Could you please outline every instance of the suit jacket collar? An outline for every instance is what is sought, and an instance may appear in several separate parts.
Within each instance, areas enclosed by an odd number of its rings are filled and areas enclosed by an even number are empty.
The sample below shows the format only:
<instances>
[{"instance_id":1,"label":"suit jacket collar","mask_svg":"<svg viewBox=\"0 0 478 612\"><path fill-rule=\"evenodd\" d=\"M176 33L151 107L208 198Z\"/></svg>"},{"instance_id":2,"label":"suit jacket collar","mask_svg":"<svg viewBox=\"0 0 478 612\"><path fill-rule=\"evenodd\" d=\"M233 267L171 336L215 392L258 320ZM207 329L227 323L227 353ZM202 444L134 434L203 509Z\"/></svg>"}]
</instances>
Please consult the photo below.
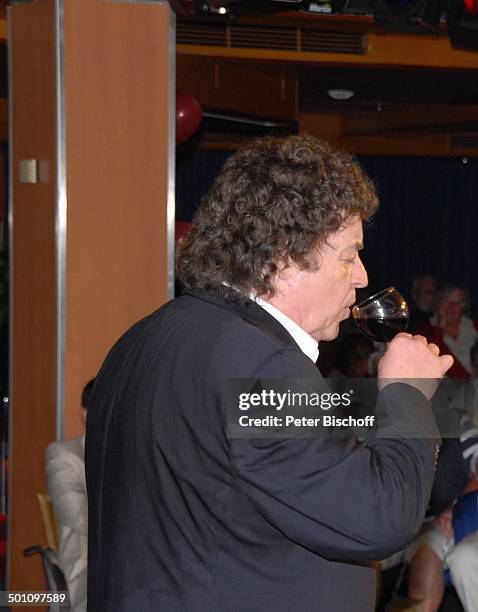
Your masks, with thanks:
<instances>
[{"instance_id":1,"label":"suit jacket collar","mask_svg":"<svg viewBox=\"0 0 478 612\"><path fill-rule=\"evenodd\" d=\"M288 331L271 315L265 310L253 301L248 299L244 302L228 302L221 296L213 292L201 289L187 289L182 291L181 295L188 295L192 297L206 301L224 309L254 325L270 336L274 337L287 345L297 347L300 351L300 348Z\"/></svg>"}]
</instances>

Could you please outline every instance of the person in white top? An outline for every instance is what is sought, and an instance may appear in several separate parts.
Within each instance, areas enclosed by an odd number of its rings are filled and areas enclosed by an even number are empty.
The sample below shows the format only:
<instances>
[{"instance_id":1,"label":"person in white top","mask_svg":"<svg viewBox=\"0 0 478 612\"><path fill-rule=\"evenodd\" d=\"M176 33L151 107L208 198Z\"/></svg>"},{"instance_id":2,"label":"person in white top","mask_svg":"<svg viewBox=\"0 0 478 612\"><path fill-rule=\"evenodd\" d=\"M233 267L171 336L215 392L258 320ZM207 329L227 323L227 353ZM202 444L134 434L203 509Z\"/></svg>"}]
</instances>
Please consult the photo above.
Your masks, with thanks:
<instances>
[{"instance_id":1,"label":"person in white top","mask_svg":"<svg viewBox=\"0 0 478 612\"><path fill-rule=\"evenodd\" d=\"M82 435L71 440L53 443L49 445L46 451L46 470L48 491L59 525L59 546L58 555L61 568L65 576L70 597L71 607L71 612L86 612L87 598L87 584L86 580L87 568L88 505L85 473L84 452L85 437ZM82 420L86 423L87 405L95 380L91 380L85 387L82 394Z\"/></svg>"},{"instance_id":2,"label":"person in white top","mask_svg":"<svg viewBox=\"0 0 478 612\"><path fill-rule=\"evenodd\" d=\"M454 363L447 373L449 377L467 380L472 376L471 349L478 338L478 330L476 322L469 317L470 304L467 289L456 285L450 285L441 289L438 296L436 313L429 322L417 331L427 337L428 341L437 345L442 353L451 354L454 358Z\"/></svg>"}]
</instances>

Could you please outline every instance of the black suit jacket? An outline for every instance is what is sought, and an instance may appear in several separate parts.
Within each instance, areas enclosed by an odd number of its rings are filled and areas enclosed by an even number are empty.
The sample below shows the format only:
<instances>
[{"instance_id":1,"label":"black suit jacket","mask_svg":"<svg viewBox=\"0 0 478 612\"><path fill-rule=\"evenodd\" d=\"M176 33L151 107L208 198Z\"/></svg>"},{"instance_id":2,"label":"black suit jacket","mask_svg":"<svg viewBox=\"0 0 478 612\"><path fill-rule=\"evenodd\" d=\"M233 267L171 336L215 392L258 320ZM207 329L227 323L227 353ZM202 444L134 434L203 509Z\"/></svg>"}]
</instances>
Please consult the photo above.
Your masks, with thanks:
<instances>
[{"instance_id":1,"label":"black suit jacket","mask_svg":"<svg viewBox=\"0 0 478 612\"><path fill-rule=\"evenodd\" d=\"M375 592L374 572L363 561L382 558L405 546L422 523L433 479L434 453L432 440L371 438L362 446L350 434L337 439L229 439L226 434L225 381L231 378L309 378L320 387L324 383L315 365L303 354L287 331L256 303L229 304L211 293L187 292L132 327L111 350L97 378L88 414L86 457L89 515L88 611L241 612L372 611ZM406 405L400 397L400 386L391 385L379 395L378 412L393 425L407 415L407 423L420 437L432 422L429 404L421 393L410 388Z\"/></svg>"}]
</instances>

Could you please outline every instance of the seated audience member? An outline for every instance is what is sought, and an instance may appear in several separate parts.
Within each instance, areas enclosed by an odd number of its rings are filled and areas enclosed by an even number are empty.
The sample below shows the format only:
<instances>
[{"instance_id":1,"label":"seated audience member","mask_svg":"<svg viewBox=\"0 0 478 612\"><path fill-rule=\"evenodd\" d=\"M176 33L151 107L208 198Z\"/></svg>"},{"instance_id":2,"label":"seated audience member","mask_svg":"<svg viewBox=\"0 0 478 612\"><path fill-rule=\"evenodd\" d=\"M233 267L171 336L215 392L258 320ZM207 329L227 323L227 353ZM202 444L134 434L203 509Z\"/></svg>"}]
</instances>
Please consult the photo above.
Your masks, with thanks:
<instances>
[{"instance_id":1,"label":"seated audience member","mask_svg":"<svg viewBox=\"0 0 478 612\"><path fill-rule=\"evenodd\" d=\"M478 426L478 339L473 346L471 350L471 364L472 368L471 383L472 388L474 392L474 398L473 407L470 412L470 416L473 422Z\"/></svg>"},{"instance_id":2,"label":"seated audience member","mask_svg":"<svg viewBox=\"0 0 478 612\"><path fill-rule=\"evenodd\" d=\"M414 546L410 569L409 597L418 605L420 610L434 612L439 609L445 586L450 583L454 586L465 611L472 612L478 610L478 530L477 483L475 478L471 478L463 493L453 505L443 511L423 529Z\"/></svg>"},{"instance_id":3,"label":"seated audience member","mask_svg":"<svg viewBox=\"0 0 478 612\"><path fill-rule=\"evenodd\" d=\"M472 379L474 380L478 379L478 339L473 345L470 352L470 356L472 369Z\"/></svg>"},{"instance_id":4,"label":"seated audience member","mask_svg":"<svg viewBox=\"0 0 478 612\"><path fill-rule=\"evenodd\" d=\"M412 297L410 317L408 331L413 333L422 326L428 324L433 314L439 285L438 281L433 277L429 275L425 275L414 279L412 286Z\"/></svg>"},{"instance_id":5,"label":"seated audience member","mask_svg":"<svg viewBox=\"0 0 478 612\"><path fill-rule=\"evenodd\" d=\"M83 435L71 440L49 444L46 453L46 470L48 490L59 525L59 549L58 553L60 564L66 579L71 602L71 612L77 612L86 611L86 598L87 584L86 580L87 564L87 539L88 509L84 457L84 445L85 437ZM89 398L95 381L91 380L84 388L82 395L82 418L85 423Z\"/></svg>"},{"instance_id":6,"label":"seated audience member","mask_svg":"<svg viewBox=\"0 0 478 612\"><path fill-rule=\"evenodd\" d=\"M478 493L478 484L475 480L472 484L473 489L462 496L453 509L453 525L455 546L448 555L446 560L450 573L450 578L459 596L461 602L466 612L473 612L478 610Z\"/></svg>"},{"instance_id":7,"label":"seated audience member","mask_svg":"<svg viewBox=\"0 0 478 612\"><path fill-rule=\"evenodd\" d=\"M330 376L342 375L348 378L366 378L369 374L369 358L375 349L373 342L361 334L357 333L353 333L344 337L340 342L338 346L335 361L335 366Z\"/></svg>"},{"instance_id":8,"label":"seated audience member","mask_svg":"<svg viewBox=\"0 0 478 612\"><path fill-rule=\"evenodd\" d=\"M440 607L446 585L450 583L454 586L465 612L476 612L478 608L478 519L476 467L478 460L478 431L467 415L463 413L461 420L462 433L459 439L445 438L439 452L436 473L430 501L430 514L436 518L425 523L417 536L407 549L382 562L382 569L388 569L403 561L410 564L408 595L415 605L412 609L422 612L436 612Z\"/></svg>"},{"instance_id":9,"label":"seated audience member","mask_svg":"<svg viewBox=\"0 0 478 612\"><path fill-rule=\"evenodd\" d=\"M443 353L452 355L454 359L453 366L447 371L447 376L468 380L472 376L471 349L478 338L478 326L469 316L470 307L468 293L466 289L457 285L451 285L439 290L436 311L428 324L423 325L416 331L426 336L429 341L437 345Z\"/></svg>"}]
</instances>

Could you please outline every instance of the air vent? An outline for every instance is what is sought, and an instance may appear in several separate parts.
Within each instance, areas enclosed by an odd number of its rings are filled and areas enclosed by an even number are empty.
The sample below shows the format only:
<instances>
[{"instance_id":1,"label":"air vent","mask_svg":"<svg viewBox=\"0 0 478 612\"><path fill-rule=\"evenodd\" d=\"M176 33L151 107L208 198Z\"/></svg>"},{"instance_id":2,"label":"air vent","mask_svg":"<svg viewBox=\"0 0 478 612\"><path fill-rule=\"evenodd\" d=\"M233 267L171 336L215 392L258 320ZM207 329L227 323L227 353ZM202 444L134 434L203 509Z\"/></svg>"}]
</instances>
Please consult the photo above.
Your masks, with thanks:
<instances>
[{"instance_id":1,"label":"air vent","mask_svg":"<svg viewBox=\"0 0 478 612\"><path fill-rule=\"evenodd\" d=\"M365 54L366 50L366 36L360 33L323 31L307 29L301 30L301 50L309 52L326 52L356 54Z\"/></svg>"},{"instance_id":2,"label":"air vent","mask_svg":"<svg viewBox=\"0 0 478 612\"><path fill-rule=\"evenodd\" d=\"M195 23L179 22L178 20L176 30L176 40L177 44L214 46L227 46L226 26L219 24L209 24Z\"/></svg>"},{"instance_id":3,"label":"air vent","mask_svg":"<svg viewBox=\"0 0 478 612\"><path fill-rule=\"evenodd\" d=\"M270 49L297 50L297 28L285 28L238 25L233 25L230 29L231 48L255 48Z\"/></svg>"},{"instance_id":4,"label":"air vent","mask_svg":"<svg viewBox=\"0 0 478 612\"><path fill-rule=\"evenodd\" d=\"M268 50L279 50L301 52L339 53L360 55L367 53L367 36L361 33L325 31L295 27L288 28L282 27L241 24L228 25L178 21L176 33L177 44L191 45L218 46L229 48L252 48Z\"/></svg>"}]
</instances>

